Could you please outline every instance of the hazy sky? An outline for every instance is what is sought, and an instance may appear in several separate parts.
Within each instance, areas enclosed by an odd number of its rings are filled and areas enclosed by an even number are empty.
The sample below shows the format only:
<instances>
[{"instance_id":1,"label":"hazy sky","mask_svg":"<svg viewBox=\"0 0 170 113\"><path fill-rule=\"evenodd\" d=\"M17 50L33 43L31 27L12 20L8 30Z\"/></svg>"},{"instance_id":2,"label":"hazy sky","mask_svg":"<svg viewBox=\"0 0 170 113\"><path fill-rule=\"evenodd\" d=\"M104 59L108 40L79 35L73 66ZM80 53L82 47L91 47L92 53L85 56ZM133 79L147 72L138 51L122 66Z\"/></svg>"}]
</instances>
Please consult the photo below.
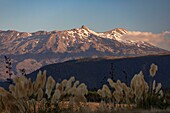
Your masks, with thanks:
<instances>
[{"instance_id":1,"label":"hazy sky","mask_svg":"<svg viewBox=\"0 0 170 113\"><path fill-rule=\"evenodd\" d=\"M0 0L0 29L3 30L13 29L13 30L33 32L40 30L48 30L46 31L55 30L64 30L68 29L81 27L81 25L85 25L95 31L105 31L119 27L124 28L128 30L135 31L145 31L155 33L159 33L165 31L170 31L170 0Z\"/></svg>"}]
</instances>

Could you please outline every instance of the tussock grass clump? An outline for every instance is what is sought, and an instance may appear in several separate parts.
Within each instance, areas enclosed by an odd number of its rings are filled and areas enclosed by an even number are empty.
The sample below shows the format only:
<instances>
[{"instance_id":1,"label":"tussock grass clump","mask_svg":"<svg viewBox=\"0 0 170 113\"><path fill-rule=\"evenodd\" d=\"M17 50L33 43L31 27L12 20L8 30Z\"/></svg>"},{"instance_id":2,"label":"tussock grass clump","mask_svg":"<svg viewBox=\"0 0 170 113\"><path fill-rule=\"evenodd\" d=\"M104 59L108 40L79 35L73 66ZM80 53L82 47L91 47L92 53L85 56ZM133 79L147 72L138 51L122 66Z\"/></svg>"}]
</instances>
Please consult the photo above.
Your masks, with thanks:
<instances>
[{"instance_id":1,"label":"tussock grass clump","mask_svg":"<svg viewBox=\"0 0 170 113\"><path fill-rule=\"evenodd\" d=\"M105 104L109 102L109 103L120 104L125 104L129 106L130 108L130 105L134 105L133 107L143 108L147 109L156 108L163 109L167 108L169 104L167 102L165 98L165 96L163 92L161 83L156 83L155 79L153 82L154 75L155 76L158 69L158 66L154 64L151 64L150 71L149 69L151 80L150 78L149 85L145 80L142 71L139 72L139 74L135 74L131 81L131 82L130 86L128 86L124 83L123 83L119 80L118 80L115 82L111 79L110 78L107 80L109 84L112 89L108 89L110 88L106 85L103 85L103 88L97 91L100 96L101 96L102 100L102 105L104 100Z\"/></svg>"},{"instance_id":2,"label":"tussock grass clump","mask_svg":"<svg viewBox=\"0 0 170 113\"><path fill-rule=\"evenodd\" d=\"M80 106L80 102L81 104L86 102L86 100L85 95L88 93L87 86L83 83L80 84L79 81L75 81L75 77L70 77L70 79L68 80L64 80L60 83L56 83L52 76L49 76L46 80L46 71L43 72L43 74L40 70L35 81L33 82L32 83L30 77L29 79L24 76L14 78L14 84L9 85L9 91L5 90L4 88L0 87L0 112L11 113L28 113L35 112L33 113L40 112L57 112L60 110L58 105L60 102L60 105L64 103L64 101L68 101L69 105L68 108L74 108L74 110L78 110Z\"/></svg>"}]
</instances>

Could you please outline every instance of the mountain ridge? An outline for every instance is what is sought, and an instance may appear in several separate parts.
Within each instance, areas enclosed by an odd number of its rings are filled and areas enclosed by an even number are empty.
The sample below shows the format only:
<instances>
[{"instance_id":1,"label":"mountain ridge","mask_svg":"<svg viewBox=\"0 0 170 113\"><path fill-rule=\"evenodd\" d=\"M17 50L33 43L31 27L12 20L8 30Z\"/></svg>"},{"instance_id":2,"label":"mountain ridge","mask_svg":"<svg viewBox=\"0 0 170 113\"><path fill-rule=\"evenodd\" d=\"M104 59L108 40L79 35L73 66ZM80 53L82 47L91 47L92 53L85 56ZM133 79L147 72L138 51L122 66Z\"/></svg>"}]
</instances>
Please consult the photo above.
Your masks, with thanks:
<instances>
[{"instance_id":1,"label":"mountain ridge","mask_svg":"<svg viewBox=\"0 0 170 113\"><path fill-rule=\"evenodd\" d=\"M27 32L20 32L13 30L4 31L0 31L0 57L2 61L3 55L11 56L13 63L14 70L18 70L22 68L27 68L26 72L29 73L45 65L69 60L89 57L94 58L99 57L112 56L116 57L120 56L124 57L131 56L138 56L154 54L158 54L167 53L168 51L152 45L146 42L141 41L137 41L122 39L121 37L128 32L126 29L120 28L113 29L105 32L96 32L85 26L69 30L57 31L39 31L31 33ZM24 64L29 64L27 65Z\"/></svg>"},{"instance_id":2,"label":"mountain ridge","mask_svg":"<svg viewBox=\"0 0 170 113\"><path fill-rule=\"evenodd\" d=\"M136 45L136 46L140 47L140 50L145 48L146 46L150 47L150 49L154 47L158 49L159 51L159 48L152 45L146 42L140 41L134 41L130 40L122 39L120 37L125 34L129 32L123 28L119 28L104 32L95 32L91 30L88 27L84 26L80 27L82 28L77 28L69 30L59 31L49 31L51 32L43 31L38 31L33 33L21 32L16 31L12 30L4 31L0 32L0 39L1 45L5 45L6 48L0 49L1 54L3 53L10 54L16 54L35 53L41 53L42 51L49 50L56 53L57 52L61 52L61 53L70 51L68 50L77 46L80 46L81 51L84 51L90 48L88 45L91 45L91 47L97 50L102 52L104 51L113 52L114 48L107 48L112 46L114 45L108 45L108 42L107 42L103 44L102 41L107 41L108 38L112 40L108 40L113 42L115 46L116 47L120 45L121 46L119 47ZM4 42L8 41L9 45ZM120 50L116 52L120 53ZM100 43L101 44L96 44L96 43ZM101 46L99 47L96 46ZM4 51L1 50L6 50Z\"/></svg>"}]
</instances>

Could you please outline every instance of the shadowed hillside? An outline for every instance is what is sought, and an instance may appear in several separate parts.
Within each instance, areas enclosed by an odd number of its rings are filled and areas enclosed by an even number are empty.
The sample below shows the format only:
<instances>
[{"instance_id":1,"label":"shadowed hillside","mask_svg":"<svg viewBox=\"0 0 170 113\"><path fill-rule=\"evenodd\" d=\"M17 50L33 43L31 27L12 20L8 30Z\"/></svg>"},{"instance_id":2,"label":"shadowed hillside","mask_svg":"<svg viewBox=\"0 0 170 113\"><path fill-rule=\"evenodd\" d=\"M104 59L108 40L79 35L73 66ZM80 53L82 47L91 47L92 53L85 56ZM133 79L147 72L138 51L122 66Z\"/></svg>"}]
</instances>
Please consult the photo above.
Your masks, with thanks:
<instances>
[{"instance_id":1,"label":"shadowed hillside","mask_svg":"<svg viewBox=\"0 0 170 113\"><path fill-rule=\"evenodd\" d=\"M157 82L161 82L163 85L163 87L169 87L170 85L170 55L161 55L159 56L148 56L132 58L126 58L110 60L111 59L85 59L68 61L68 62L54 64L45 66L40 69L41 70L47 70L47 76L52 75L57 81L61 81L63 79L71 77L69 76L74 76L79 80L82 82L86 83L89 88L92 89L101 87L102 84L107 82L107 78L111 77L109 73L110 73L111 69L111 63L113 67L113 69L112 69L116 79L119 79L124 82L126 81L125 76L127 72L128 80L128 84L130 83L129 82L133 76L141 71L143 71L146 80L148 80L149 76L149 69L151 64L154 63L159 66L158 67L158 71L155 77L155 78ZM28 76L34 79L39 70L38 70L28 75Z\"/></svg>"}]
</instances>

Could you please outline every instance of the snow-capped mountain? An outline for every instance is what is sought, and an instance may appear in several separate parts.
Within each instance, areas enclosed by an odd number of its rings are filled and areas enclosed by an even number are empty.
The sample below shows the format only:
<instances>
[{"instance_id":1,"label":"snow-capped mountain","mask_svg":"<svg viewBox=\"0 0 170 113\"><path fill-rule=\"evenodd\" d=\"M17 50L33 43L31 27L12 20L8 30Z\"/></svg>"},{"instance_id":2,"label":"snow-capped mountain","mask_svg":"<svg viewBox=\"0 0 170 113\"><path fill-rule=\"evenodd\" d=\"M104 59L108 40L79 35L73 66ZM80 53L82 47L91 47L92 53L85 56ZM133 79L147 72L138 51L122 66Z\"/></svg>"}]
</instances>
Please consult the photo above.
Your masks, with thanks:
<instances>
[{"instance_id":1,"label":"snow-capped mountain","mask_svg":"<svg viewBox=\"0 0 170 113\"><path fill-rule=\"evenodd\" d=\"M92 57L115 56L136 56L152 54L158 54L168 52L160 48L154 46L146 42L138 41L127 40L120 37L129 32L122 28L115 29L105 32L96 32L92 30L85 26L80 27L82 28L70 29L72 30L56 31L49 31L51 32L44 31L40 31L32 33L13 31L15 30L0 31L0 58L2 59L4 55L10 56L13 60L14 68L18 69L21 68L25 68L28 73L35 70L44 65L53 63L60 62L71 59L81 58L88 57Z\"/></svg>"},{"instance_id":2,"label":"snow-capped mountain","mask_svg":"<svg viewBox=\"0 0 170 113\"><path fill-rule=\"evenodd\" d=\"M163 52L164 52L164 50L151 45L149 43L145 42L140 42L122 39L121 38L122 35L128 33L128 31L124 29L120 28L114 29L110 31L98 33L91 30L87 27L83 26L80 28L62 31L51 31L53 32L39 31L34 33L30 33L13 31L1 31L0 34L0 53L3 54L21 55L26 54L31 54L46 53L50 52L55 53L79 53L93 50L95 52L103 52L105 55L105 52L116 55L128 55L147 54Z\"/></svg>"}]
</instances>

